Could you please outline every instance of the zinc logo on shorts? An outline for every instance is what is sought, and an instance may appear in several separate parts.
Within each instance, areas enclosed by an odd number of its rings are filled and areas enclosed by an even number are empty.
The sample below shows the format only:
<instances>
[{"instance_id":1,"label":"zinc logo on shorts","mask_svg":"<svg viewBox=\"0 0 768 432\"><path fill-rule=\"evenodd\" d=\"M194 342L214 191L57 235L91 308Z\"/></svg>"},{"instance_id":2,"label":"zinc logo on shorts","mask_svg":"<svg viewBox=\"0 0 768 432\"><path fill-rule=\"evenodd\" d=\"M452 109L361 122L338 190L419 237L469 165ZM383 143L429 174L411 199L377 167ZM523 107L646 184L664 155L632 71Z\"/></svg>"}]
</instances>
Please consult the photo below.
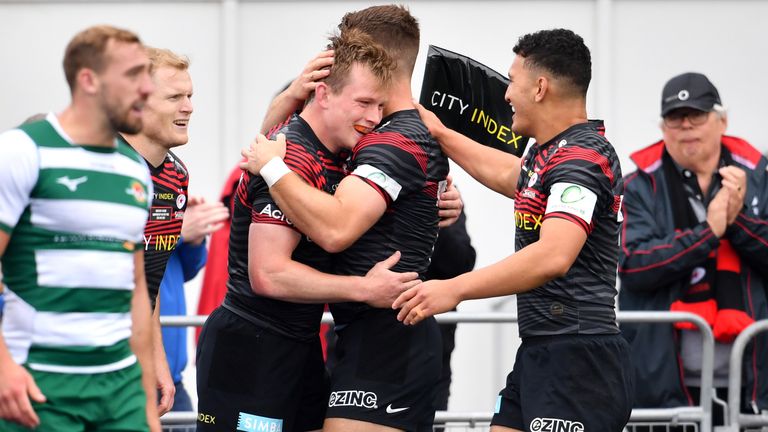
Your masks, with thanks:
<instances>
[{"instance_id":1,"label":"zinc logo on shorts","mask_svg":"<svg viewBox=\"0 0 768 432\"><path fill-rule=\"evenodd\" d=\"M346 391L337 391L331 393L328 406L330 407L339 406L356 406L366 408L377 408L377 397L376 393L357 390L350 390Z\"/></svg>"},{"instance_id":2,"label":"zinc logo on shorts","mask_svg":"<svg viewBox=\"0 0 768 432\"><path fill-rule=\"evenodd\" d=\"M585 428L581 422L552 418L534 418L530 424L530 428L531 432L584 432Z\"/></svg>"}]
</instances>

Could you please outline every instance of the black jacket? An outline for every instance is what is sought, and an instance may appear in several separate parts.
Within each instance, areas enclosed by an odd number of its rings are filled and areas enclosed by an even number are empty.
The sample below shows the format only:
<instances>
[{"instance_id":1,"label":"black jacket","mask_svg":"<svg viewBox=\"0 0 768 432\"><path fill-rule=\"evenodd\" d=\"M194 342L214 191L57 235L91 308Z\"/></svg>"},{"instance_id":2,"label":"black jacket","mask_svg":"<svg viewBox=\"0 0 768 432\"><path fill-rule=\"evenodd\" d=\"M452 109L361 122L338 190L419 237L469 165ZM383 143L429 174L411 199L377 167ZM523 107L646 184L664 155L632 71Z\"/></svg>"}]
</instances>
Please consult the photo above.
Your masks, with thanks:
<instances>
[{"instance_id":1,"label":"black jacket","mask_svg":"<svg viewBox=\"0 0 768 432\"><path fill-rule=\"evenodd\" d=\"M720 242L706 222L681 232L675 232L668 187L661 164L665 144L660 141L630 156L639 169L625 178L625 194L623 204L624 221L619 269L620 284L619 305L620 310L669 310L670 304L680 298L681 290L694 267L701 265ZM730 152L735 164L747 172L747 191L743 210L724 234L742 259L741 288L748 314L756 320L768 318L766 291L768 286L768 176L765 157L747 142L738 138L723 136L722 143ZM694 404L683 385L681 360L679 354L679 334L671 324L623 324L621 330L631 347L635 361L636 407L674 407ZM768 408L768 335L762 332L745 352L742 384L745 389L742 399L745 407Z\"/></svg>"}]
</instances>

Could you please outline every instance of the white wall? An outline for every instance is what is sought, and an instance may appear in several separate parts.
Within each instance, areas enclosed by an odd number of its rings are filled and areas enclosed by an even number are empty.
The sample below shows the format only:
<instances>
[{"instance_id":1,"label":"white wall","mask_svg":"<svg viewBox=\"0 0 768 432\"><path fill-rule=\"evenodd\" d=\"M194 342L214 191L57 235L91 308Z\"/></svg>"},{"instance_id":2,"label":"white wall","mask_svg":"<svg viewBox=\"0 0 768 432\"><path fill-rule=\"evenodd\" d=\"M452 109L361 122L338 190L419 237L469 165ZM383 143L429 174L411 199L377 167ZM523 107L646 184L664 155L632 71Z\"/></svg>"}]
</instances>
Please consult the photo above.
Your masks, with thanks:
<instances>
[{"instance_id":1,"label":"white wall","mask_svg":"<svg viewBox=\"0 0 768 432\"><path fill-rule=\"evenodd\" d=\"M148 44L168 48L191 57L195 92L190 144L179 152L192 172L191 191L213 198L217 196L225 175L238 159L238 151L256 133L270 97L302 69L307 60L325 46L325 38L345 12L373 4L360 1L178 1L174 2L110 1L104 2L41 0L28 2L0 0L0 131L12 127L34 112L63 109L69 98L60 64L64 47L74 33L91 24L108 23L136 30ZM606 118L608 135L620 154L625 174L634 169L628 158L629 153L658 139L660 89L670 76L690 70L705 72L716 85L730 111L730 133L747 138L762 151L768 150L768 129L761 125L768 113L764 30L768 24L768 3L757 1L630 0L490 1L421 1L406 1L422 25L422 54L429 43L465 53L505 74L512 58L512 46L520 35L543 28L569 27L584 37L593 54L594 76L588 101L591 118ZM519 342L514 325L495 330L489 325L469 324L459 326L451 410L490 410ZM490 264L512 253L512 203L482 188L461 171L454 175L463 190L470 233L478 253L478 267ZM495 300L465 303L461 310L488 310ZM414 94L419 95L424 59L419 59L414 77ZM504 310L515 310L513 301Z\"/></svg>"}]
</instances>

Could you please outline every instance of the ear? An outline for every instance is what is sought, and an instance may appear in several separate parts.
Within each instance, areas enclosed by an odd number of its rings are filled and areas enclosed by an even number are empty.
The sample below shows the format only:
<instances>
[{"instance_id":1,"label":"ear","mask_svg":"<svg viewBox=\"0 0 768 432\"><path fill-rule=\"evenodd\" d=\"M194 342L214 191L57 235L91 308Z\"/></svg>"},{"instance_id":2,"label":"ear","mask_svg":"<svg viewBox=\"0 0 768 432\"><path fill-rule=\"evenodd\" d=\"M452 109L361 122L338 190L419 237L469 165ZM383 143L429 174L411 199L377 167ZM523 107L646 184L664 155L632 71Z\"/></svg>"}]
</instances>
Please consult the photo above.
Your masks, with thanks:
<instances>
[{"instance_id":1,"label":"ear","mask_svg":"<svg viewBox=\"0 0 768 432\"><path fill-rule=\"evenodd\" d=\"M96 73L91 69L87 68L83 68L78 71L76 79L79 88L83 91L88 94L93 94L97 92L100 86L100 81Z\"/></svg>"},{"instance_id":2,"label":"ear","mask_svg":"<svg viewBox=\"0 0 768 432\"><path fill-rule=\"evenodd\" d=\"M727 113L723 113L720 119L719 120L721 123L721 135L724 135L728 125L728 118Z\"/></svg>"},{"instance_id":3,"label":"ear","mask_svg":"<svg viewBox=\"0 0 768 432\"><path fill-rule=\"evenodd\" d=\"M550 84L549 79L545 76L539 76L537 79L536 93L534 98L535 102L541 102L546 95L549 89Z\"/></svg>"},{"instance_id":4,"label":"ear","mask_svg":"<svg viewBox=\"0 0 768 432\"><path fill-rule=\"evenodd\" d=\"M322 108L327 108L329 104L329 98L331 90L329 86L324 82L320 81L315 88L315 94L314 99Z\"/></svg>"}]
</instances>

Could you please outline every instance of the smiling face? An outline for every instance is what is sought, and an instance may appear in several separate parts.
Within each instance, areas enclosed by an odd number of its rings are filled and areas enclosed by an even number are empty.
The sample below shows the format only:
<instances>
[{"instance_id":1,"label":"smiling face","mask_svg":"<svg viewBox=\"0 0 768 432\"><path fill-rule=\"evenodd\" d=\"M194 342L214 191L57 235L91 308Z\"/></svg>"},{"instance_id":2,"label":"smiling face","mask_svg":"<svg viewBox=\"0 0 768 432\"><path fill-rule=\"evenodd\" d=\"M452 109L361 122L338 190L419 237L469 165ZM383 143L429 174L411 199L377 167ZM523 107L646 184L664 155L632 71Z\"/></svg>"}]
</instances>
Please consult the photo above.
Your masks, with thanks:
<instances>
[{"instance_id":1,"label":"smiling face","mask_svg":"<svg viewBox=\"0 0 768 432\"><path fill-rule=\"evenodd\" d=\"M138 43L129 43L117 41L113 39L107 43L105 54L107 61L102 71L94 73L99 84L98 104L105 113L113 129L118 132L133 134L142 130L143 122L143 111L154 86L149 75L149 60L142 45Z\"/></svg>"},{"instance_id":2,"label":"smiling face","mask_svg":"<svg viewBox=\"0 0 768 432\"><path fill-rule=\"evenodd\" d=\"M332 139L342 148L352 149L363 135L372 131L381 121L386 100L386 92L380 80L366 67L356 63L352 65L349 75L344 84L339 90L334 91L327 87L327 100L325 114L325 120L330 130L334 135Z\"/></svg>"},{"instance_id":3,"label":"smiling face","mask_svg":"<svg viewBox=\"0 0 768 432\"><path fill-rule=\"evenodd\" d=\"M525 59L518 54L514 59L508 72L508 76L510 80L508 87L505 93L505 100L509 103L513 110L514 114L513 116L512 131L518 135L533 136L534 134L531 127L534 122L532 121L533 108L536 92L536 84L534 72L525 66Z\"/></svg>"},{"instance_id":4,"label":"smiling face","mask_svg":"<svg viewBox=\"0 0 768 432\"><path fill-rule=\"evenodd\" d=\"M188 143L188 125L190 117L193 111L192 99L192 82L188 71L169 66L160 66L155 69L153 76L156 89L148 99L144 114L144 123L143 134L153 141L170 149Z\"/></svg>"}]
</instances>

